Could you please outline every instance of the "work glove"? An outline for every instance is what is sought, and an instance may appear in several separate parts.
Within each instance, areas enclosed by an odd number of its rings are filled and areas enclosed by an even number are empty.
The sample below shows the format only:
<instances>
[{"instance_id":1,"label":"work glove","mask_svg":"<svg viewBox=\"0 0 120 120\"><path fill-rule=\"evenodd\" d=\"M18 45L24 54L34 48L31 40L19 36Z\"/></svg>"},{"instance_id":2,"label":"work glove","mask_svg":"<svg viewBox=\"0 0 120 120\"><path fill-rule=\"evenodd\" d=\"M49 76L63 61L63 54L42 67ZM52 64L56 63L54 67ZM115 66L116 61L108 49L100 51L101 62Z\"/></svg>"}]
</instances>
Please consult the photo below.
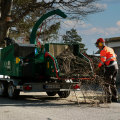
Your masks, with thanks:
<instances>
[{"instance_id":1,"label":"work glove","mask_svg":"<svg viewBox=\"0 0 120 120\"><path fill-rule=\"evenodd\" d=\"M98 66L95 71L98 76L100 72L100 68Z\"/></svg>"}]
</instances>

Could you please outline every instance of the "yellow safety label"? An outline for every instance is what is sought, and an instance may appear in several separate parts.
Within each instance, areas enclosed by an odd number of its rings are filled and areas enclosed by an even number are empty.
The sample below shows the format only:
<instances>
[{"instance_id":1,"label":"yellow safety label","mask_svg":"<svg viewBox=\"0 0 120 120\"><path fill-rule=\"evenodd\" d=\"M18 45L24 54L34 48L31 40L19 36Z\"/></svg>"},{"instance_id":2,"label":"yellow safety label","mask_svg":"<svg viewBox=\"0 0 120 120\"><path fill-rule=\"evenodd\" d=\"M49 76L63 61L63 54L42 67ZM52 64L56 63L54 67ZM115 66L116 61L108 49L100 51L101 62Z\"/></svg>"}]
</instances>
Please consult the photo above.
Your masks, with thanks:
<instances>
[{"instance_id":1,"label":"yellow safety label","mask_svg":"<svg viewBox=\"0 0 120 120\"><path fill-rule=\"evenodd\" d=\"M47 62L47 68L49 68L49 62Z\"/></svg>"},{"instance_id":2,"label":"yellow safety label","mask_svg":"<svg viewBox=\"0 0 120 120\"><path fill-rule=\"evenodd\" d=\"M16 64L20 63L19 62L19 57L16 57Z\"/></svg>"}]
</instances>

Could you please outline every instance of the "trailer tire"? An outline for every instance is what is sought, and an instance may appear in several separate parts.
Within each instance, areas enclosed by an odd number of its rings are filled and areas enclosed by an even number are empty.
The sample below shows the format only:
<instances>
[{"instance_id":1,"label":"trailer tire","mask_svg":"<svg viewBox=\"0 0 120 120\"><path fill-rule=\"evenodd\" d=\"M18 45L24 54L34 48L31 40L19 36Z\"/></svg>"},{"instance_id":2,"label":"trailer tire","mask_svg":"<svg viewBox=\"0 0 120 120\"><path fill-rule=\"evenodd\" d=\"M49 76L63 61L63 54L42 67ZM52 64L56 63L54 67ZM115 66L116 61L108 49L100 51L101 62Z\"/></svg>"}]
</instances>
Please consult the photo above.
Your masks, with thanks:
<instances>
[{"instance_id":1,"label":"trailer tire","mask_svg":"<svg viewBox=\"0 0 120 120\"><path fill-rule=\"evenodd\" d=\"M8 93L7 90L8 92L8 83L5 81L0 81L0 96L3 97L7 97Z\"/></svg>"},{"instance_id":2,"label":"trailer tire","mask_svg":"<svg viewBox=\"0 0 120 120\"><path fill-rule=\"evenodd\" d=\"M55 96L57 93L58 92L46 92L48 96Z\"/></svg>"},{"instance_id":3,"label":"trailer tire","mask_svg":"<svg viewBox=\"0 0 120 120\"><path fill-rule=\"evenodd\" d=\"M70 95L70 91L58 91L58 95L62 98L66 98Z\"/></svg>"},{"instance_id":4,"label":"trailer tire","mask_svg":"<svg viewBox=\"0 0 120 120\"><path fill-rule=\"evenodd\" d=\"M20 90L14 88L16 87L11 83L9 83L8 88L8 97L12 99L17 99L19 96Z\"/></svg>"}]
</instances>

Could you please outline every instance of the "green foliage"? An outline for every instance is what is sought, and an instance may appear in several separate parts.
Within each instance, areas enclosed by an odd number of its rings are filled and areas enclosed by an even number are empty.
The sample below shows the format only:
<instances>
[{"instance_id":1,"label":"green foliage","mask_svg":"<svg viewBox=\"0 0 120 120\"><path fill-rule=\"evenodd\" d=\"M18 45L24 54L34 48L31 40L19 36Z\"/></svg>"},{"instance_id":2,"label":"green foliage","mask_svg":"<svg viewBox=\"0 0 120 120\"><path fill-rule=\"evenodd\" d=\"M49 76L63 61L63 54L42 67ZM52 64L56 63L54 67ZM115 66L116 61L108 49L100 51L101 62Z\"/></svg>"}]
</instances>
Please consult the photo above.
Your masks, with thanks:
<instances>
[{"instance_id":1,"label":"green foliage","mask_svg":"<svg viewBox=\"0 0 120 120\"><path fill-rule=\"evenodd\" d=\"M82 39L81 36L79 36L76 30L72 28L70 31L66 31L66 35L63 35L62 39L63 37L63 42L66 43L76 43L80 45L80 51L82 52L86 52L87 49L84 49L85 45L86 44L81 43Z\"/></svg>"},{"instance_id":2,"label":"green foliage","mask_svg":"<svg viewBox=\"0 0 120 120\"><path fill-rule=\"evenodd\" d=\"M77 43L81 42L82 39L81 36L78 35L76 30L74 29L69 30L71 31L66 31L66 35L63 36L63 39L64 43Z\"/></svg>"}]
</instances>

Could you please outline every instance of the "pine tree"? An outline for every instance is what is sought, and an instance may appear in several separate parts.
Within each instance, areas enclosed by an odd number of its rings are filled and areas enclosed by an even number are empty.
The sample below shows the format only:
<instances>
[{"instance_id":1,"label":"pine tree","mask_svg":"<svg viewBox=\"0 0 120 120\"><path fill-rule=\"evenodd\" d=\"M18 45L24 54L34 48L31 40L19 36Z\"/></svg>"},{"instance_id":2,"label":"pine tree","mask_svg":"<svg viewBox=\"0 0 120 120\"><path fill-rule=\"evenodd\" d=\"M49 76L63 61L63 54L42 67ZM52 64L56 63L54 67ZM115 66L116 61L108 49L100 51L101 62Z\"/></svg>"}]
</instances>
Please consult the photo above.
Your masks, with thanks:
<instances>
[{"instance_id":1,"label":"pine tree","mask_svg":"<svg viewBox=\"0 0 120 120\"><path fill-rule=\"evenodd\" d=\"M80 51L82 52L86 52L87 49L84 49L85 45L86 44L81 43L82 39L81 36L79 36L76 30L72 28L70 31L66 31L66 35L63 35L62 39L63 37L63 42L66 43L76 43L80 45Z\"/></svg>"}]
</instances>

